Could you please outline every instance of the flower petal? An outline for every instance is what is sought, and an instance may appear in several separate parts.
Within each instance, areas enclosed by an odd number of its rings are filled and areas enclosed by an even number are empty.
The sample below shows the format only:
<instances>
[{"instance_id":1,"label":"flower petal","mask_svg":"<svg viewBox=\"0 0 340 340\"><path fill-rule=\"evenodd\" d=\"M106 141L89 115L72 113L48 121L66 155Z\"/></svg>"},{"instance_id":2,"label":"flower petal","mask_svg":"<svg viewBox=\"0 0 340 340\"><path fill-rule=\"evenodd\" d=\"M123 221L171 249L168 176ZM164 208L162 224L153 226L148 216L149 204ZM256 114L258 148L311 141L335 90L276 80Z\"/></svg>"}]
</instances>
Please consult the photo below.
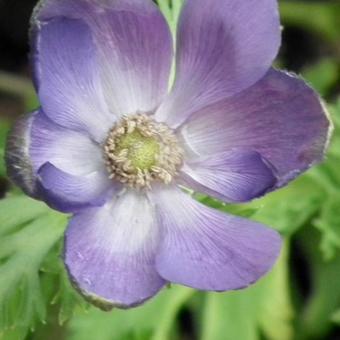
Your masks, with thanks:
<instances>
[{"instance_id":1,"label":"flower petal","mask_svg":"<svg viewBox=\"0 0 340 340\"><path fill-rule=\"evenodd\" d=\"M29 195L37 199L46 198L50 205L56 208L60 205L52 202L51 197L47 198L45 190L42 191L41 179L37 177L39 172L40 176L49 178L46 183L49 190L53 188L60 194L64 192L64 188L58 186L65 183L66 179L77 181L71 184L69 196L62 201L67 207L59 210L71 211L75 208L71 197L76 201L78 206L80 202L86 203L89 197L83 192L81 197L79 189L73 193L75 184L79 187L82 178L88 178L89 183L83 183L88 196L91 189L94 194L103 192L113 186L113 182L109 180L100 146L92 141L87 136L74 131L65 129L57 125L47 118L42 111L36 111L28 115L24 116L17 121L9 137L6 152L6 161L9 177ZM59 173L52 175L47 175L47 169L52 165L46 166L46 163L53 163L53 169Z\"/></svg>"},{"instance_id":2,"label":"flower petal","mask_svg":"<svg viewBox=\"0 0 340 340\"><path fill-rule=\"evenodd\" d=\"M181 137L186 145L190 154L195 158L220 153L230 149L242 148L257 151L275 167L278 180L277 187L283 185L314 164L321 161L328 143L330 131L330 122L318 95L300 79L287 73L271 70L264 78L252 87L233 98L215 104L193 115L183 127L181 131Z\"/></svg>"},{"instance_id":3,"label":"flower petal","mask_svg":"<svg viewBox=\"0 0 340 340\"><path fill-rule=\"evenodd\" d=\"M157 119L165 121L174 128L188 118L190 114L213 103L236 94L252 85L265 75L272 63L278 51L280 44L280 26L277 0L186 0L180 17L177 50L177 74L175 83L172 93L161 107L157 113Z\"/></svg>"},{"instance_id":4,"label":"flower petal","mask_svg":"<svg viewBox=\"0 0 340 340\"><path fill-rule=\"evenodd\" d=\"M116 118L113 114L109 113L105 100L99 74L99 67L95 48L89 27L80 20L60 18L37 23L38 31L36 35L35 47L32 57L35 69L35 77L37 81L37 88L39 97L43 110L50 119L65 127L79 131L85 131L99 142L103 141Z\"/></svg>"},{"instance_id":5,"label":"flower petal","mask_svg":"<svg viewBox=\"0 0 340 340\"><path fill-rule=\"evenodd\" d=\"M20 187L29 196L37 198L38 196L36 182L36 177L30 156L29 151L31 140L30 135L32 123L39 111L35 111L23 116L18 119L13 126L11 131L7 139L7 142L5 156L5 160L7 168L7 173L13 182Z\"/></svg>"},{"instance_id":6,"label":"flower petal","mask_svg":"<svg viewBox=\"0 0 340 340\"><path fill-rule=\"evenodd\" d=\"M96 0L92 1L80 0L47 0L35 16L35 20L48 20L57 16L65 16L71 18L82 18L89 26L95 42L99 57L100 73L103 82L104 94L111 111L119 115L134 113L138 111L148 112L154 110L160 103L167 91L169 75L173 56L171 35L167 23L155 4L150 0L114 0L104 1Z\"/></svg>"},{"instance_id":7,"label":"flower petal","mask_svg":"<svg viewBox=\"0 0 340 340\"><path fill-rule=\"evenodd\" d=\"M142 303L157 293L163 286L165 282L157 273L154 266L154 254L158 241L158 230L155 222L153 209L144 195L132 192L126 192L100 208L93 208L75 215L72 219L66 233L65 246L65 263L72 281L81 293L93 303L105 309L109 309L113 307L128 308Z\"/></svg>"},{"instance_id":8,"label":"flower petal","mask_svg":"<svg viewBox=\"0 0 340 340\"><path fill-rule=\"evenodd\" d=\"M160 219L164 230L164 234L156 259L157 270L164 279L198 289L205 290L221 291L238 289L246 287L256 281L268 271L273 265L280 252L281 240L278 233L257 223L225 214L200 204L178 189L161 190L155 197Z\"/></svg>"},{"instance_id":9,"label":"flower petal","mask_svg":"<svg viewBox=\"0 0 340 340\"><path fill-rule=\"evenodd\" d=\"M29 151L35 173L45 163L50 162L60 169L72 175L81 176L97 171L105 172L105 163L103 159L103 151L101 146L90 139L86 134L82 134L78 132L64 128L56 124L52 121L41 111L35 114L31 127Z\"/></svg>"},{"instance_id":10,"label":"flower petal","mask_svg":"<svg viewBox=\"0 0 340 340\"><path fill-rule=\"evenodd\" d=\"M59 169L50 163L45 163L38 171L38 181L40 195L48 205L57 210L64 212L73 212L93 206L100 206L104 204L107 197L107 193L115 188L112 181L109 181L108 174L98 171L89 174L85 176L74 176Z\"/></svg>"},{"instance_id":11,"label":"flower petal","mask_svg":"<svg viewBox=\"0 0 340 340\"><path fill-rule=\"evenodd\" d=\"M262 158L260 154L256 152L247 150L233 150L231 151L214 155L190 164L186 164L182 170L182 175L186 184L195 191L202 192L222 200L229 202L244 202L263 195L267 190L275 185L276 181L274 173Z\"/></svg>"}]
</instances>

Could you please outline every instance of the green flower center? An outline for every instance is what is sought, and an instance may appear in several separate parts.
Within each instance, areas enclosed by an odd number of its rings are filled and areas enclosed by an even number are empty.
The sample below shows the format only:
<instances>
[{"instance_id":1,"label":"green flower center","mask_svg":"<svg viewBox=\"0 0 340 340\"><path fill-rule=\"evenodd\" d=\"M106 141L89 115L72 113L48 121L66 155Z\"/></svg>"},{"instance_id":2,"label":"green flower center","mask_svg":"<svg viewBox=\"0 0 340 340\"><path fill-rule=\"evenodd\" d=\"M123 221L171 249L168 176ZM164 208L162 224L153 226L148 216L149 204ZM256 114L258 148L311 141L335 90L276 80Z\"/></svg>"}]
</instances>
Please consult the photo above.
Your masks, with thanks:
<instances>
[{"instance_id":1,"label":"green flower center","mask_svg":"<svg viewBox=\"0 0 340 340\"><path fill-rule=\"evenodd\" d=\"M117 140L117 149L116 149L118 153L123 150L127 150L127 158L131 163L131 165L137 173L138 169L143 170L151 170L152 167L156 165L158 155L159 155L160 148L159 144L155 138L143 136L138 130L136 130L129 134L124 135Z\"/></svg>"},{"instance_id":2,"label":"green flower center","mask_svg":"<svg viewBox=\"0 0 340 340\"><path fill-rule=\"evenodd\" d=\"M135 114L137 115L126 116L111 129L104 145L104 155L109 177L135 189L150 189L154 181L162 182L168 185L177 174L179 168L182 164L183 156L183 151L179 145L177 138L173 130L164 124L155 121L145 114Z\"/></svg>"}]
</instances>

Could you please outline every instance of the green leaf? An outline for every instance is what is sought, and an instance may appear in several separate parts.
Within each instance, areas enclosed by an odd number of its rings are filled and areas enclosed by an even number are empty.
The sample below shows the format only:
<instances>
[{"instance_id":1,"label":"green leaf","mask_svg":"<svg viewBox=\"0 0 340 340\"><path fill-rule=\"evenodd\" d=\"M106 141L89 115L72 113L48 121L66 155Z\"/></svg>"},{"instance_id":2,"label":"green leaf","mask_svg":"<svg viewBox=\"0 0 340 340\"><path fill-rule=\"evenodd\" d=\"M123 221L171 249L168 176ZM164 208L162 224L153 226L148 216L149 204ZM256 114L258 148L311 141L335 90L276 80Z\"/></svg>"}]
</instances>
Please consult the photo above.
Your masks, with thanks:
<instances>
[{"instance_id":1,"label":"green leaf","mask_svg":"<svg viewBox=\"0 0 340 340\"><path fill-rule=\"evenodd\" d=\"M278 262L270 274L260 280L259 282L245 290L222 293L210 293L206 294L205 303L202 319L202 329L201 340L233 340L237 339L248 340L260 340L263 332L269 340L290 340L293 336L293 327L292 323L293 315L293 311L289 297L288 274L287 266L288 246L286 245Z\"/></svg>"},{"instance_id":2,"label":"green leaf","mask_svg":"<svg viewBox=\"0 0 340 340\"><path fill-rule=\"evenodd\" d=\"M35 327L37 321L44 322L46 315L46 302L42 293L40 281L41 267L49 252L61 238L66 224L66 217L49 209L41 203L22 196L13 197L0 201L0 274L0 334L15 329L21 332Z\"/></svg>"},{"instance_id":3,"label":"green leaf","mask_svg":"<svg viewBox=\"0 0 340 340\"><path fill-rule=\"evenodd\" d=\"M337 253L337 251L340 247L340 220L339 216L340 202L340 174L339 170L340 158L340 100L335 104L330 106L335 128L330 147L326 160L322 165L314 169L310 172L310 176L319 186L321 185L327 194L323 200L319 213L312 224L317 227L321 233L321 249L326 260L332 259Z\"/></svg>"},{"instance_id":4,"label":"green leaf","mask_svg":"<svg viewBox=\"0 0 340 340\"><path fill-rule=\"evenodd\" d=\"M253 217L253 219L270 226L276 229L284 235L290 235L294 233L306 223L320 208L324 199L326 194L322 186L317 183L306 174L305 174L287 186L266 196L260 200L255 201L250 204L250 207L257 207L257 211Z\"/></svg>"},{"instance_id":5,"label":"green leaf","mask_svg":"<svg viewBox=\"0 0 340 340\"><path fill-rule=\"evenodd\" d=\"M77 316L71 321L70 326L68 340L130 340L134 339L157 340L163 340L172 339L171 335L174 331L176 324L176 319L179 312L183 305L191 298L195 291L191 289L179 286L172 286L171 288L165 289L154 298L144 305L137 308L125 311L121 310L114 310L108 314L92 307L87 314L82 313Z\"/></svg>"},{"instance_id":6,"label":"green leaf","mask_svg":"<svg viewBox=\"0 0 340 340\"><path fill-rule=\"evenodd\" d=\"M204 204L210 207L227 213L236 215L248 218L252 216L257 212L258 208L259 207L250 207L249 205L243 204L227 204L216 199L200 194L196 194L195 192L194 197L194 198Z\"/></svg>"},{"instance_id":7,"label":"green leaf","mask_svg":"<svg viewBox=\"0 0 340 340\"><path fill-rule=\"evenodd\" d=\"M328 154L339 158L340 160L340 96L337 101L333 104L328 106L331 114L332 120L334 124L334 132L332 137L331 140L330 148Z\"/></svg>"},{"instance_id":8,"label":"green leaf","mask_svg":"<svg viewBox=\"0 0 340 340\"><path fill-rule=\"evenodd\" d=\"M22 228L23 225L29 223L38 218L42 215L46 214L49 210L46 205L38 201L34 200L22 195L19 196L11 195L6 198L0 201L0 237L13 232L18 228ZM18 209L20 209L20 213L18 213Z\"/></svg>"},{"instance_id":9,"label":"green leaf","mask_svg":"<svg viewBox=\"0 0 340 340\"><path fill-rule=\"evenodd\" d=\"M335 324L340 325L340 309L336 310L332 315L331 318L332 322L337 323Z\"/></svg>"},{"instance_id":10,"label":"green leaf","mask_svg":"<svg viewBox=\"0 0 340 340\"><path fill-rule=\"evenodd\" d=\"M319 34L333 43L337 43L340 32L340 22L339 20L340 6L339 2L335 1L323 2L325 1L313 2L308 2L280 1L280 11L283 22L291 25L300 26L315 32Z\"/></svg>"},{"instance_id":11,"label":"green leaf","mask_svg":"<svg viewBox=\"0 0 340 340\"><path fill-rule=\"evenodd\" d=\"M59 288L51 303L59 306L58 317L58 322L61 327L74 316L74 314L77 310L81 311L85 311L90 307L81 296L76 291L71 285L71 284L64 268L59 268Z\"/></svg>"},{"instance_id":12,"label":"green leaf","mask_svg":"<svg viewBox=\"0 0 340 340\"><path fill-rule=\"evenodd\" d=\"M320 216L314 221L314 225L320 230L322 234L321 243L321 250L322 250L326 260L334 258L340 248L340 213L339 215L340 207L340 193L328 197L322 208Z\"/></svg>"},{"instance_id":13,"label":"green leaf","mask_svg":"<svg viewBox=\"0 0 340 340\"><path fill-rule=\"evenodd\" d=\"M227 204L200 194L195 194L194 197L202 203L224 212L255 220L274 228L284 235L290 235L294 233L308 221L321 207L327 194L322 185L316 182L314 178L305 174L285 187L281 189L269 194L262 198L258 199L246 204Z\"/></svg>"},{"instance_id":14,"label":"green leaf","mask_svg":"<svg viewBox=\"0 0 340 340\"><path fill-rule=\"evenodd\" d=\"M332 88L336 83L338 79L339 68L336 59L323 59L315 65L305 68L302 73L305 80L312 84L312 85L320 95L324 96L327 95Z\"/></svg>"},{"instance_id":15,"label":"green leaf","mask_svg":"<svg viewBox=\"0 0 340 340\"><path fill-rule=\"evenodd\" d=\"M309 274L309 282L311 289L307 300L302 309L297 314L297 332L296 339L302 340L325 339L327 334L331 328L334 316L339 309L340 301L340 280L339 276L340 260L340 252L337 252L336 256L331 260L326 261L318 246L320 242L320 235L318 231L306 225L299 236L298 241L300 250L304 255L308 264Z\"/></svg>"}]
</instances>

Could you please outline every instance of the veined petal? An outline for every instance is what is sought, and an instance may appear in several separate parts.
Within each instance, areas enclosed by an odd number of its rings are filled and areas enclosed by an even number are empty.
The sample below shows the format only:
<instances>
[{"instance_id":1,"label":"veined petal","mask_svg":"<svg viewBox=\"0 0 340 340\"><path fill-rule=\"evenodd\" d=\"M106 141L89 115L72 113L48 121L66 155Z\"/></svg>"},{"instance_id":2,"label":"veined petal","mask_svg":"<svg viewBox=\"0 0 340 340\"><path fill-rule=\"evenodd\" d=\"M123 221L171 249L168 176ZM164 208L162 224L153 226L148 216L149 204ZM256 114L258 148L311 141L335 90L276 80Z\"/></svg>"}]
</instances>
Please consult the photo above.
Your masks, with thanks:
<instances>
[{"instance_id":1,"label":"veined petal","mask_svg":"<svg viewBox=\"0 0 340 340\"><path fill-rule=\"evenodd\" d=\"M280 252L281 240L278 233L259 224L242 218L227 215L200 204L178 189L171 188L159 191L154 197L163 231L162 239L156 259L157 270L164 279L198 289L218 291L233 290L246 287L256 281L272 267Z\"/></svg>"},{"instance_id":2,"label":"veined petal","mask_svg":"<svg viewBox=\"0 0 340 340\"><path fill-rule=\"evenodd\" d=\"M174 86L173 91L157 112L157 118L162 121L166 121L171 127L176 127L183 122L194 112L222 99L230 97L251 86L265 75L272 63L278 51L281 39L277 0L185 0L179 23L177 50L176 80Z\"/></svg>"},{"instance_id":3,"label":"veined petal","mask_svg":"<svg viewBox=\"0 0 340 340\"><path fill-rule=\"evenodd\" d=\"M259 153L247 150L233 150L207 157L198 161L187 164L182 168L182 177L185 184L196 191L205 193L209 195L228 202L245 202L263 195L276 184L276 178L272 170Z\"/></svg>"},{"instance_id":4,"label":"veined petal","mask_svg":"<svg viewBox=\"0 0 340 340\"><path fill-rule=\"evenodd\" d=\"M72 175L61 170L52 164L48 162L41 167L38 171L38 183L40 196L48 205L57 210L64 212L75 212L81 209L93 206L102 206L105 202L110 191L114 191L115 186L114 186L112 181L109 180L107 173L99 171L93 172L86 175L78 176Z\"/></svg>"},{"instance_id":5,"label":"veined petal","mask_svg":"<svg viewBox=\"0 0 340 340\"><path fill-rule=\"evenodd\" d=\"M168 81L173 55L171 34L166 22L156 5L150 0L109 0L105 1L95 0L46 0L38 9L34 17L34 21L47 21L56 17L79 18L86 22L92 34L98 54L96 68L102 80L104 95L110 110L117 115L129 114L138 111L150 112L156 109L167 91Z\"/></svg>"},{"instance_id":6,"label":"veined petal","mask_svg":"<svg viewBox=\"0 0 340 340\"><path fill-rule=\"evenodd\" d=\"M112 180L109 179L109 174L106 170L102 147L98 144L90 139L88 135L61 127L52 121L41 111L36 113L31 124L30 135L29 155L32 163L32 167L36 178L36 185L39 198L44 200L48 205L57 210L64 212L74 212L87 207L103 205L109 192L113 192L117 189Z\"/></svg>"},{"instance_id":7,"label":"veined petal","mask_svg":"<svg viewBox=\"0 0 340 340\"><path fill-rule=\"evenodd\" d=\"M103 187L109 188L113 185L105 168L105 163L103 159L103 152L100 146L94 142L87 136L71 130L62 127L54 123L44 115L42 111L38 110L28 115L24 116L17 121L8 139L8 143L6 149L6 162L8 169L8 173L12 180L19 186L29 195L36 198L41 198L41 182L38 186L38 182L37 174L43 165L50 162L57 168L67 176L75 178L85 177L91 174L93 180L94 178L93 174L97 174ZM52 183L57 186L57 182L52 178ZM91 180L91 185L96 185Z\"/></svg>"},{"instance_id":8,"label":"veined petal","mask_svg":"<svg viewBox=\"0 0 340 340\"><path fill-rule=\"evenodd\" d=\"M45 22L39 22L34 44L35 48L32 55L32 60L34 65L37 82L37 90L42 107L46 115L52 120L62 126L78 131L85 131L94 139L100 142L104 140L108 131L117 117L109 113L104 96L99 74L99 65L90 29L85 23L79 20L58 17Z\"/></svg>"},{"instance_id":9,"label":"veined petal","mask_svg":"<svg viewBox=\"0 0 340 340\"><path fill-rule=\"evenodd\" d=\"M302 172L323 159L324 152L328 144L331 127L327 114L317 94L300 79L293 75L271 69L263 79L249 89L230 99L218 103L198 112L188 120L181 130L181 137L186 145L189 153L194 159L220 153L233 148L247 149L256 151L274 166L278 178L277 187L282 186Z\"/></svg>"},{"instance_id":10,"label":"veined petal","mask_svg":"<svg viewBox=\"0 0 340 340\"><path fill-rule=\"evenodd\" d=\"M66 234L65 243L65 263L72 281L80 292L93 303L104 309L109 309L113 307L126 308L132 307L142 303L157 293L165 283L155 270L154 261L155 250L158 244L158 229L155 221L153 208L144 195L133 192L126 192L100 208L93 208L77 214L72 218Z\"/></svg>"},{"instance_id":11,"label":"veined petal","mask_svg":"<svg viewBox=\"0 0 340 340\"><path fill-rule=\"evenodd\" d=\"M97 171L105 172L105 166L102 147L98 144L90 139L87 135L64 128L54 123L41 111L35 114L30 130L29 155L31 159L33 168L36 173L43 164L50 162L60 169L72 175L81 176Z\"/></svg>"}]
</instances>

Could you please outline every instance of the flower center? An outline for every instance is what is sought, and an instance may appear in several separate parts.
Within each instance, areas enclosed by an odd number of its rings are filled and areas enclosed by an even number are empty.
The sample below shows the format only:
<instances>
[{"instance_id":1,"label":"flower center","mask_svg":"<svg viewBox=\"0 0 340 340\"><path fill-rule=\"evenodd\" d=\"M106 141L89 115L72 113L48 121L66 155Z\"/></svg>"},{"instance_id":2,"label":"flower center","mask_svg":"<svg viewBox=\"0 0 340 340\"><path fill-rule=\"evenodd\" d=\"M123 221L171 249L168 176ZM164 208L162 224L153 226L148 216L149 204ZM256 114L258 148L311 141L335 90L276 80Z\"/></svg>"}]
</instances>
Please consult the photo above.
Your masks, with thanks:
<instances>
[{"instance_id":1,"label":"flower center","mask_svg":"<svg viewBox=\"0 0 340 340\"><path fill-rule=\"evenodd\" d=\"M125 116L110 130L104 146L104 154L106 162L106 166L111 178L125 184L130 187L138 189L147 188L151 188L151 183L154 181L162 182L168 185L177 174L183 159L183 152L173 131L166 125L155 121L145 114L135 114L137 115Z\"/></svg>"}]
</instances>

